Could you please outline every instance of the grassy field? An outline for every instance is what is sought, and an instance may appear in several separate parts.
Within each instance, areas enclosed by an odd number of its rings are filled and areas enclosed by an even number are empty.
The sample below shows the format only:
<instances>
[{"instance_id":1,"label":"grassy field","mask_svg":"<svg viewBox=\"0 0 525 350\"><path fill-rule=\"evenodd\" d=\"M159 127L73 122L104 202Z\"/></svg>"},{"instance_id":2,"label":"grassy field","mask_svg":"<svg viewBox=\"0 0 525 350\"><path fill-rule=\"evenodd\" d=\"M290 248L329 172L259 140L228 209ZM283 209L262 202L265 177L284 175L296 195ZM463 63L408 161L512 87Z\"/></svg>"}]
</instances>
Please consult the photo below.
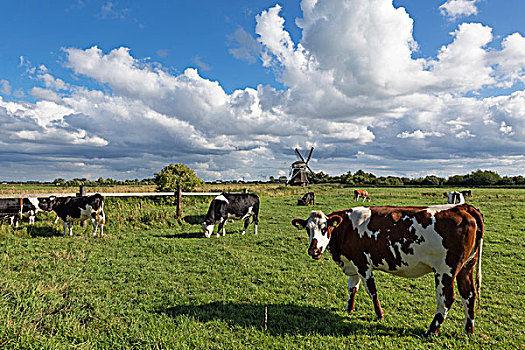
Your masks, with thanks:
<instances>
[{"instance_id":1,"label":"grassy field","mask_svg":"<svg viewBox=\"0 0 525 350\"><path fill-rule=\"evenodd\" d=\"M247 348L282 349L344 349L348 348L417 349L524 349L525 342L525 189L474 189L470 202L483 212L486 226L483 255L482 305L476 316L475 334L469 338L461 335L464 316L460 301L456 301L437 338L422 337L435 312L434 278L430 275L417 279L405 279L378 272L376 278L381 303L385 312L385 322L375 321L372 303L362 287L358 294L354 314L350 316L343 312L347 297L347 278L326 253L321 261L314 261L306 253L308 243L305 232L296 230L290 223L295 216L305 218L312 208L295 206L300 189L282 191L278 188L256 187L261 196L261 215L258 236L253 235L253 226L241 237L242 223L228 223L226 237L205 239L199 225L210 201L186 199L183 222L175 220L175 208L166 204L145 200L108 198L106 203L107 225L105 238L92 238L89 227L74 226L74 237L61 237L61 225L52 225L53 215L40 215L34 227L26 224L15 230L4 224L0 227L0 349L230 349ZM373 205L443 204L445 189L369 188ZM326 212L356 206L351 197L352 188L333 186L315 186L317 208Z\"/></svg>"}]
</instances>

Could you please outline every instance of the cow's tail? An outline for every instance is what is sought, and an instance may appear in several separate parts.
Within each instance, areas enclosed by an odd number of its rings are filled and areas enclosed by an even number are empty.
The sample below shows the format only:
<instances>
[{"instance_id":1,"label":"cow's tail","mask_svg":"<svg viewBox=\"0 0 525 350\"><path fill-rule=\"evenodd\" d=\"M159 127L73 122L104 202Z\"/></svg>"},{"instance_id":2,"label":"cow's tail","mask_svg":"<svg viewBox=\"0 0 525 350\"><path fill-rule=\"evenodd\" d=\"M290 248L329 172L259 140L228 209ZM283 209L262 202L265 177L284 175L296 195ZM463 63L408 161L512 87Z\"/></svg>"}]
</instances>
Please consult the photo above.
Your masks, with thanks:
<instances>
[{"instance_id":1,"label":"cow's tail","mask_svg":"<svg viewBox=\"0 0 525 350\"><path fill-rule=\"evenodd\" d=\"M471 215L473 215L475 219L477 226L476 237L477 255L476 278L476 291L478 302L478 306L477 310L479 311L481 298L480 294L482 279L482 273L481 269L482 257L483 239L484 233L484 224L483 215L476 209L473 207L471 208L475 209L471 211Z\"/></svg>"}]
</instances>

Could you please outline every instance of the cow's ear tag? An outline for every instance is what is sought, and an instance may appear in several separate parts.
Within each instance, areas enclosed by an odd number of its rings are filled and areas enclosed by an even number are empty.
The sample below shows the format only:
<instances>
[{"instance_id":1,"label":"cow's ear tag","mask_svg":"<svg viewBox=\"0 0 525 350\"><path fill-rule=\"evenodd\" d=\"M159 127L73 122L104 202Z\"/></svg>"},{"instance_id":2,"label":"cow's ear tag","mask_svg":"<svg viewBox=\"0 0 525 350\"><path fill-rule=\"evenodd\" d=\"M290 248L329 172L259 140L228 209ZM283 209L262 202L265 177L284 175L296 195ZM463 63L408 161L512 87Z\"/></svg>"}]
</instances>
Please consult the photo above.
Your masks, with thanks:
<instances>
[{"instance_id":1,"label":"cow's ear tag","mask_svg":"<svg viewBox=\"0 0 525 350\"><path fill-rule=\"evenodd\" d=\"M292 220L292 225L293 225L298 229L304 229L306 226L307 221L302 219L297 218Z\"/></svg>"},{"instance_id":2,"label":"cow's ear tag","mask_svg":"<svg viewBox=\"0 0 525 350\"><path fill-rule=\"evenodd\" d=\"M333 226L334 228L340 225L343 220L341 216L336 215L331 217L330 216L329 226Z\"/></svg>"}]
</instances>

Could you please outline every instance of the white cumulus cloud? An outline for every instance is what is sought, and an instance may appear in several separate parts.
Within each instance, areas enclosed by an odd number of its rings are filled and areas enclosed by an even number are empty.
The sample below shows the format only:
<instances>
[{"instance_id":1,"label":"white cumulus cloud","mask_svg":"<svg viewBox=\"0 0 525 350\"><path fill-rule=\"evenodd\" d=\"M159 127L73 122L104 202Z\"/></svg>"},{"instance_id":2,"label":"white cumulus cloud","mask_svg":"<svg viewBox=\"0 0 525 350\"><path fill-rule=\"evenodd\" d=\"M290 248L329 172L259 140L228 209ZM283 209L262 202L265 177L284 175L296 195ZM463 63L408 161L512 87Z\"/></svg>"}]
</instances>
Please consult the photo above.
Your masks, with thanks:
<instances>
[{"instance_id":1,"label":"white cumulus cloud","mask_svg":"<svg viewBox=\"0 0 525 350\"><path fill-rule=\"evenodd\" d=\"M454 19L465 16L476 15L478 11L476 4L480 0L448 0L439 7L443 15Z\"/></svg>"}]
</instances>

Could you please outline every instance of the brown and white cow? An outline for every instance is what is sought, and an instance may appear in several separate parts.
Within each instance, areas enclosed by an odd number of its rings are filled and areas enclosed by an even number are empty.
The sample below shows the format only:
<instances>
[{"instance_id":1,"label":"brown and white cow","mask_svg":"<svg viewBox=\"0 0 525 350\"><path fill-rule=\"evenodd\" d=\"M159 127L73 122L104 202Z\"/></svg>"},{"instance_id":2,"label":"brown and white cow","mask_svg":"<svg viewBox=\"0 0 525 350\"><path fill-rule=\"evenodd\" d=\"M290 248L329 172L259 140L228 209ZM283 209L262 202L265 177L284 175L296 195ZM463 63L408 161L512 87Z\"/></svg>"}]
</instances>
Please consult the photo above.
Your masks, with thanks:
<instances>
[{"instance_id":1,"label":"brown and white cow","mask_svg":"<svg viewBox=\"0 0 525 350\"><path fill-rule=\"evenodd\" d=\"M373 271L378 270L408 278L415 278L434 272L436 286L437 308L435 316L425 335L437 335L455 299L453 287L455 278L461 296L465 314L464 332L471 335L474 330L475 302L479 294L481 279L481 260L484 226L483 217L475 207L467 204L461 205L442 205L422 207L360 207L334 212L327 216L321 211L313 211L307 220L295 219L291 223L298 228L306 228L310 239L308 253L315 259L320 259L323 252L328 247L334 260L349 278L348 285L349 297L346 308L349 313L353 310L355 297L361 280L372 300L377 318L383 320L383 312L379 302ZM478 261L476 272L476 289L473 276L476 260Z\"/></svg>"},{"instance_id":2,"label":"brown and white cow","mask_svg":"<svg viewBox=\"0 0 525 350\"><path fill-rule=\"evenodd\" d=\"M360 197L363 197L363 203L367 198L370 203L370 197L367 191L366 190L356 189L354 191L354 201L358 201Z\"/></svg>"}]
</instances>

